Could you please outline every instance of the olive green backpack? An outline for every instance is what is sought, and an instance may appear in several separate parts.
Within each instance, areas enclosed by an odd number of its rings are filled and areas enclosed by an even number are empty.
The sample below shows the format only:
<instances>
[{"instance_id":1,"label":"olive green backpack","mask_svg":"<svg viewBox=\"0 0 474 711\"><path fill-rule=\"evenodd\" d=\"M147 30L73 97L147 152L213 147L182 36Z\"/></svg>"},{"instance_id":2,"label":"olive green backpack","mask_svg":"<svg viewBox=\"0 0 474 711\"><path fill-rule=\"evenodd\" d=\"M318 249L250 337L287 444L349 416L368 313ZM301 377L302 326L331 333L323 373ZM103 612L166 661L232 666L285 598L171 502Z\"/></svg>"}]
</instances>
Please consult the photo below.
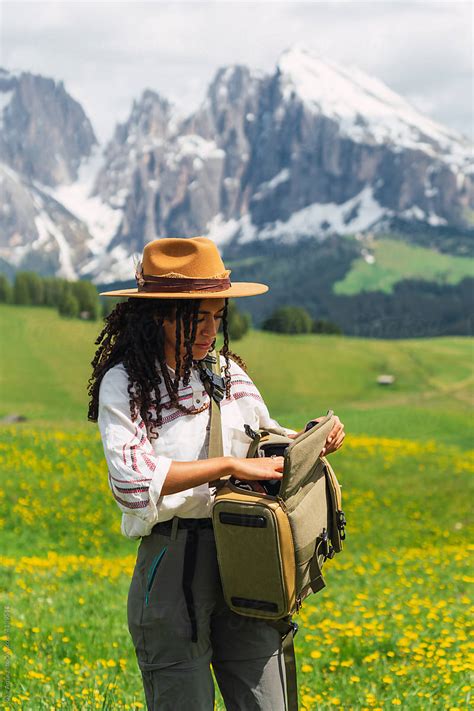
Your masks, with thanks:
<instances>
[{"instance_id":1,"label":"olive green backpack","mask_svg":"<svg viewBox=\"0 0 474 711\"><path fill-rule=\"evenodd\" d=\"M268 482L260 481L272 494L250 490L249 481L239 481L227 476L216 483L218 487L213 504L212 515L218 561L224 596L229 608L241 615L264 619L281 633L285 659L288 711L298 710L293 638L298 626L291 618L298 611L307 596L322 589L325 585L322 569L325 562L342 550L346 523L341 500L341 487L327 458L319 455L335 422L333 410L329 410L326 416L296 439L289 438L283 429L269 429L256 432L246 427L249 443L248 457L284 455L283 477L268 486ZM220 409L217 401L211 397L211 424L209 457L220 456L222 452ZM215 376L217 372L217 361L211 365Z\"/></svg>"}]
</instances>

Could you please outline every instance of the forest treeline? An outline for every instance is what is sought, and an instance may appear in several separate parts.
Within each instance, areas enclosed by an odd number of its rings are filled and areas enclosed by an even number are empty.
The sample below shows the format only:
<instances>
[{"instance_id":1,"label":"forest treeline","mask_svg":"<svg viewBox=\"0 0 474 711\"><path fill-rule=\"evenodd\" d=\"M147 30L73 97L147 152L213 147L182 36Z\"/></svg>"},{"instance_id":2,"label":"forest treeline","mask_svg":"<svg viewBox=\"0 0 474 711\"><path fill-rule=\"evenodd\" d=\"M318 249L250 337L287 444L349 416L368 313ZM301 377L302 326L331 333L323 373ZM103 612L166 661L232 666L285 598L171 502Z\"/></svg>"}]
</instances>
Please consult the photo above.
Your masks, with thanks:
<instances>
[{"instance_id":1,"label":"forest treeline","mask_svg":"<svg viewBox=\"0 0 474 711\"><path fill-rule=\"evenodd\" d=\"M27 271L15 273L13 285L5 275L0 274L0 303L4 303L29 306L45 306L55 308L61 316L69 318L77 318L94 321L105 318L123 298L100 297L96 285L88 280L71 281L56 277L43 277L35 272ZM251 318L248 313L239 311L233 301L229 301L228 315L229 333L232 340L237 340L243 337L251 325Z\"/></svg>"}]
</instances>

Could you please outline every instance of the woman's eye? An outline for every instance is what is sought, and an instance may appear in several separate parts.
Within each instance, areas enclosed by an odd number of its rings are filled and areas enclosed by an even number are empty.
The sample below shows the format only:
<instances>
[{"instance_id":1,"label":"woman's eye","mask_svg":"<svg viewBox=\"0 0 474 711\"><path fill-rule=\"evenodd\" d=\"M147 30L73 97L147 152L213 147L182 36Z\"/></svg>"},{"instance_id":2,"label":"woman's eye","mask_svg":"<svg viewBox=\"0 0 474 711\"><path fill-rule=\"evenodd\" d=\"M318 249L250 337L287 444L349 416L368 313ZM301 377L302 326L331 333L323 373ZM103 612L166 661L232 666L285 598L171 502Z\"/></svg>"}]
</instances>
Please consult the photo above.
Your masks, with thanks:
<instances>
[{"instance_id":1,"label":"woman's eye","mask_svg":"<svg viewBox=\"0 0 474 711\"><path fill-rule=\"evenodd\" d=\"M221 320L223 319L223 315L217 315L213 317L215 318L213 319L217 320ZM197 320L197 323L201 323L205 321L205 319L203 318L201 318Z\"/></svg>"}]
</instances>

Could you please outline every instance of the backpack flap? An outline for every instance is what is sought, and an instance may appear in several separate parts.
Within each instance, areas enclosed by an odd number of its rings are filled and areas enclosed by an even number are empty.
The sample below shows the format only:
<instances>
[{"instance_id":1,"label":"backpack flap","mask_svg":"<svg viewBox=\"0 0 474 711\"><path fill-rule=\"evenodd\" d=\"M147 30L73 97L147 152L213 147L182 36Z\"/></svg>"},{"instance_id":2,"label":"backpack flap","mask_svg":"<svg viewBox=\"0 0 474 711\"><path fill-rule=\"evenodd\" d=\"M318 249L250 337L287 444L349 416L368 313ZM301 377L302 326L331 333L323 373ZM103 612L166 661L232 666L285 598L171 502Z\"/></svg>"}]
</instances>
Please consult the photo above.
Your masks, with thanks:
<instances>
[{"instance_id":1,"label":"backpack flap","mask_svg":"<svg viewBox=\"0 0 474 711\"><path fill-rule=\"evenodd\" d=\"M318 592L325 584L321 571L324 562L342 549L343 530L341 530L343 513L341 509L341 490L334 472L327 459L319 455L334 424L334 413L330 409L327 415L315 426L294 440L285 453L284 475L279 495L285 504L292 531L295 550L296 572L296 587L300 605L308 594Z\"/></svg>"},{"instance_id":2,"label":"backpack flap","mask_svg":"<svg viewBox=\"0 0 474 711\"><path fill-rule=\"evenodd\" d=\"M279 494L282 499L287 501L299 491L311 474L311 469L317 462L319 455L323 448L327 438L333 427L335 420L333 410L329 410L327 415L317 424L294 440L290 440L291 444L286 451L282 483Z\"/></svg>"}]
</instances>

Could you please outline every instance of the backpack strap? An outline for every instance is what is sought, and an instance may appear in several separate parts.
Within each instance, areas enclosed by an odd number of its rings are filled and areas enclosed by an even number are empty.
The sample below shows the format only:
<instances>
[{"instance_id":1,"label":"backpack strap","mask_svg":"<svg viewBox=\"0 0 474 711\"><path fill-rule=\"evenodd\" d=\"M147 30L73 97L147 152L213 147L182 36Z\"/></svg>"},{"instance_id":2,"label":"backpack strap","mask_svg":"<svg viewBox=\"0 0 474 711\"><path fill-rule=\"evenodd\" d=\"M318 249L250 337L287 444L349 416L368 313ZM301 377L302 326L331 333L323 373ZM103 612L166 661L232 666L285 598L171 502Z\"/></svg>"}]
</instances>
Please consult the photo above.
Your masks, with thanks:
<instances>
[{"instance_id":1,"label":"backpack strap","mask_svg":"<svg viewBox=\"0 0 474 711\"><path fill-rule=\"evenodd\" d=\"M210 417L209 454L209 458L219 457L223 455L222 426L221 419L220 404L216 399L213 392L210 395L210 406L211 410ZM211 354L214 358L214 362L211 361L212 371L214 375L221 377L220 356L214 349Z\"/></svg>"},{"instance_id":2,"label":"backpack strap","mask_svg":"<svg viewBox=\"0 0 474 711\"><path fill-rule=\"evenodd\" d=\"M225 393L225 386L224 381L221 375L220 356L214 349L204 360L200 365L201 374L204 386L210 397L210 425L208 458L213 458L223 456L222 424L221 421L220 402ZM230 475L228 475L208 482L209 487L215 487L219 488L224 485ZM209 377L209 365L211 369Z\"/></svg>"}]
</instances>

